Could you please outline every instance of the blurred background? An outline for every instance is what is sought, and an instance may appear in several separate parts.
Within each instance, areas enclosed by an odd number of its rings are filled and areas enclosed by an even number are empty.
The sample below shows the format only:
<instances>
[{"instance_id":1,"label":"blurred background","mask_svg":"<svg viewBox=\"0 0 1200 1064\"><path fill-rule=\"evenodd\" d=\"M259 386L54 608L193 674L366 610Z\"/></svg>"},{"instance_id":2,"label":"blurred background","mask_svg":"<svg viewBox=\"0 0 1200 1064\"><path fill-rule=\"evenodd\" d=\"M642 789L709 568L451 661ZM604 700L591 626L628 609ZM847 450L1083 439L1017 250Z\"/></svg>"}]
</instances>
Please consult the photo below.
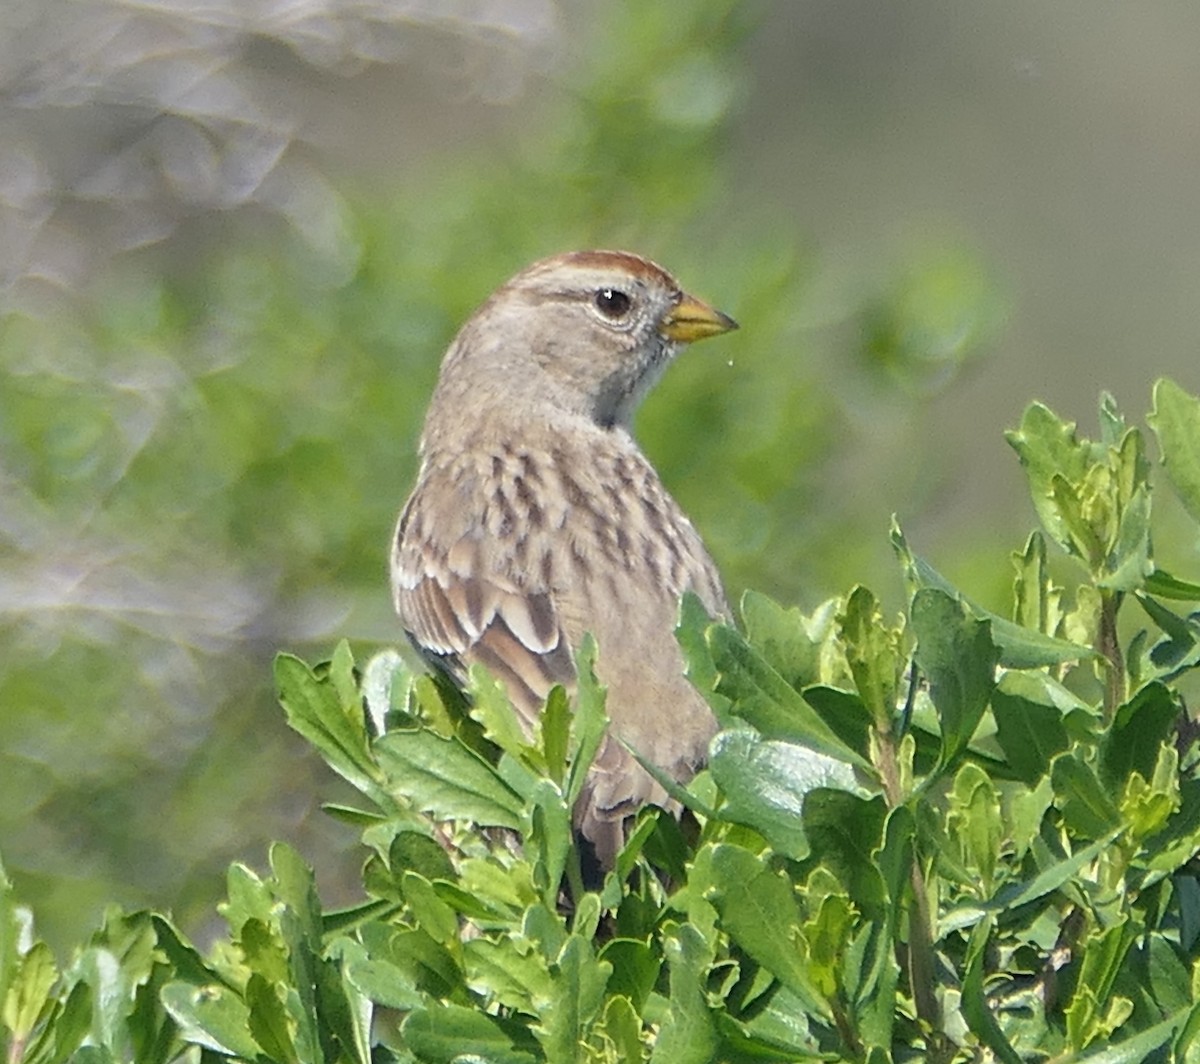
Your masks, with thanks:
<instances>
[{"instance_id":1,"label":"blurred background","mask_svg":"<svg viewBox=\"0 0 1200 1064\"><path fill-rule=\"evenodd\" d=\"M864 581L898 609L902 593L886 539L895 511L915 548L992 608L1008 610L1006 557L1034 523L1021 472L1001 433L1038 397L1092 433L1098 392L1108 388L1137 421L1160 374L1200 391L1200 7L1174 4L863 2L428 0L10 0L0 17L0 855L44 933L60 950L84 933L108 902L171 908L187 931L205 936L231 859L262 866L268 840L285 837L314 862L327 904L354 900L356 835L318 810L340 787L286 727L271 694L270 659L281 648L318 659L344 636L364 655L397 639L385 578L388 535L413 474L420 418L446 342L488 291L536 256L582 246L628 247L653 257L742 323L742 331L686 355L646 404L637 428L647 450L710 544L734 598L749 586L806 608ZM1195 579L1194 542L1168 539L1168 565Z\"/></svg>"}]
</instances>

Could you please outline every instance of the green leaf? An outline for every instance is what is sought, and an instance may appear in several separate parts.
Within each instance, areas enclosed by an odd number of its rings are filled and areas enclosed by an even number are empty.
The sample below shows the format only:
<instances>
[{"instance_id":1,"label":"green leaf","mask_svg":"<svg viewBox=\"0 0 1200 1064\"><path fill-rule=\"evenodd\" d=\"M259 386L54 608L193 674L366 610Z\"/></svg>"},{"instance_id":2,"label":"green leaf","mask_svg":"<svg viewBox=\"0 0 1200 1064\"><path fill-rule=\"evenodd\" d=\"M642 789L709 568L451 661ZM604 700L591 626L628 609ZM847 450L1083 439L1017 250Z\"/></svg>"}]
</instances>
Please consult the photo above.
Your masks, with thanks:
<instances>
[{"instance_id":1,"label":"green leaf","mask_svg":"<svg viewBox=\"0 0 1200 1064\"><path fill-rule=\"evenodd\" d=\"M820 788L809 791L804 802L803 825L814 857L831 870L863 912L874 917L883 911L887 894L875 855L883 840L883 831L887 810L882 796L867 800L844 791Z\"/></svg>"},{"instance_id":2,"label":"green leaf","mask_svg":"<svg viewBox=\"0 0 1200 1064\"><path fill-rule=\"evenodd\" d=\"M991 779L983 769L972 761L962 765L955 777L949 796L948 826L953 835L957 838L965 865L979 875L984 896L990 895L1005 833L999 797Z\"/></svg>"},{"instance_id":3,"label":"green leaf","mask_svg":"<svg viewBox=\"0 0 1200 1064\"><path fill-rule=\"evenodd\" d=\"M1115 539L1105 560L1105 570L1102 586L1120 591L1131 591L1142 587L1154 569L1151 559L1150 534L1151 493L1150 480L1150 464L1146 460L1145 446L1138 428L1129 428L1114 456L1116 466L1118 523Z\"/></svg>"},{"instance_id":4,"label":"green leaf","mask_svg":"<svg viewBox=\"0 0 1200 1064\"><path fill-rule=\"evenodd\" d=\"M416 830L402 829L393 837L388 849L388 865L393 875L399 877L406 871L411 871L419 874L428 880L442 879L452 881L457 878L452 862L444 847L427 834Z\"/></svg>"},{"instance_id":5,"label":"green leaf","mask_svg":"<svg viewBox=\"0 0 1200 1064\"><path fill-rule=\"evenodd\" d=\"M1153 774L1160 746L1173 735L1174 728L1183 711L1174 692L1162 683L1155 682L1146 685L1116 711L1111 728L1101 741L1099 753L1099 770L1105 784L1118 789L1134 770L1147 779Z\"/></svg>"},{"instance_id":6,"label":"green leaf","mask_svg":"<svg viewBox=\"0 0 1200 1064\"><path fill-rule=\"evenodd\" d=\"M1131 643L1126 656L1130 666L1130 682L1136 685L1144 670L1147 678L1156 676L1160 679L1172 679L1200 664L1200 624L1195 614L1184 617L1179 616L1148 595L1138 594L1135 599L1164 634L1143 657L1141 650L1149 634L1141 631ZM1148 659L1148 668L1144 659Z\"/></svg>"},{"instance_id":7,"label":"green leaf","mask_svg":"<svg viewBox=\"0 0 1200 1064\"><path fill-rule=\"evenodd\" d=\"M1187 511L1196 521L1200 522L1200 399L1186 392L1171 380L1163 378L1156 382L1153 392L1154 409L1147 419L1157 438L1169 481Z\"/></svg>"},{"instance_id":8,"label":"green leaf","mask_svg":"<svg viewBox=\"0 0 1200 1064\"><path fill-rule=\"evenodd\" d=\"M287 949L281 937L270 927L252 919L245 922L236 941L241 950L244 962L251 972L258 974L270 982L287 982L289 969Z\"/></svg>"},{"instance_id":9,"label":"green leaf","mask_svg":"<svg viewBox=\"0 0 1200 1064\"><path fill-rule=\"evenodd\" d=\"M906 661L901 649L902 629L885 626L877 598L867 589L857 585L851 592L839 622L847 659L858 693L879 730L889 731L897 708L897 688Z\"/></svg>"},{"instance_id":10,"label":"green leaf","mask_svg":"<svg viewBox=\"0 0 1200 1064\"><path fill-rule=\"evenodd\" d=\"M577 1058L577 1048L585 1039L587 1031L603 1005L605 987L612 968L607 963L596 959L590 942L579 934L571 934L550 969L551 998L539 1008L541 1022L535 1029L548 1059L568 1061Z\"/></svg>"},{"instance_id":11,"label":"green leaf","mask_svg":"<svg viewBox=\"0 0 1200 1064\"><path fill-rule=\"evenodd\" d=\"M247 920L254 919L265 925L270 923L275 899L267 886L256 873L240 862L236 862L230 865L226 875L227 901L219 908L235 937L240 934L242 926Z\"/></svg>"},{"instance_id":12,"label":"green leaf","mask_svg":"<svg viewBox=\"0 0 1200 1064\"><path fill-rule=\"evenodd\" d=\"M524 806L519 796L500 779L489 764L455 738L442 738L429 730L392 731L376 740L374 749L389 789L415 807L442 820L465 819L481 825L517 828L521 823Z\"/></svg>"},{"instance_id":13,"label":"green leaf","mask_svg":"<svg viewBox=\"0 0 1200 1064\"><path fill-rule=\"evenodd\" d=\"M571 810L558 786L547 779L541 779L534 789L530 805L531 829L526 837L527 856L535 855L535 880L541 887L547 904L554 904L568 860L573 840Z\"/></svg>"},{"instance_id":14,"label":"green leaf","mask_svg":"<svg viewBox=\"0 0 1200 1064\"><path fill-rule=\"evenodd\" d=\"M371 960L380 960L396 965L415 986L434 997L445 998L458 994L464 987L463 975L455 956L421 929L416 929L393 932L384 925L369 925L362 932Z\"/></svg>"},{"instance_id":15,"label":"green leaf","mask_svg":"<svg viewBox=\"0 0 1200 1064\"><path fill-rule=\"evenodd\" d=\"M663 947L669 970L669 1013L661 1027L650 1059L653 1064L708 1064L715 1059L717 1036L713 1019L704 996L704 981L712 961L712 954L699 931L689 924L672 925L664 936Z\"/></svg>"},{"instance_id":16,"label":"green leaf","mask_svg":"<svg viewBox=\"0 0 1200 1064\"><path fill-rule=\"evenodd\" d=\"M469 697L469 715L482 726L485 737L505 752L516 758L527 758L531 749L523 728L504 686L484 666L474 663L469 667L466 691Z\"/></svg>"},{"instance_id":17,"label":"green leaf","mask_svg":"<svg viewBox=\"0 0 1200 1064\"><path fill-rule=\"evenodd\" d=\"M714 740L710 752L709 768L727 800L720 813L722 818L752 827L763 835L777 852L798 860L806 857L809 851L801 821L804 796L815 787L831 787L860 792L853 771L845 762L836 760L791 743L763 739L758 733L747 729L736 729L720 733Z\"/></svg>"},{"instance_id":18,"label":"green leaf","mask_svg":"<svg viewBox=\"0 0 1200 1064\"><path fill-rule=\"evenodd\" d=\"M857 914L847 895L842 893L828 893L817 902L815 915L802 926L802 933L807 946L807 975L819 993L832 1002L842 996L841 978L841 963L856 925Z\"/></svg>"},{"instance_id":19,"label":"green leaf","mask_svg":"<svg viewBox=\"0 0 1200 1064\"><path fill-rule=\"evenodd\" d=\"M122 965L119 956L103 941L107 936L99 935L97 943L85 949L75 962L74 969L78 978L90 987L94 1011L89 1039L111 1051L115 1050L122 1041L127 1019L132 1006L135 975L130 966Z\"/></svg>"},{"instance_id":20,"label":"green leaf","mask_svg":"<svg viewBox=\"0 0 1200 1064\"><path fill-rule=\"evenodd\" d=\"M1063 709L1046 690L1027 674L1009 672L1003 676L991 695L991 706L997 729L996 737L1010 767L1019 779L1032 785L1048 772L1053 758L1069 747L1070 741L1063 719Z\"/></svg>"},{"instance_id":21,"label":"green leaf","mask_svg":"<svg viewBox=\"0 0 1200 1064\"><path fill-rule=\"evenodd\" d=\"M290 654L278 654L275 660L275 678L278 698L285 711L289 725L316 747L331 768L364 794L381 804L388 804L380 774L371 757L361 701L356 694L350 702L344 702L334 682L319 677L305 662Z\"/></svg>"},{"instance_id":22,"label":"green leaf","mask_svg":"<svg viewBox=\"0 0 1200 1064\"><path fill-rule=\"evenodd\" d=\"M1078 1054L1056 1058L1056 1064L1144 1064L1155 1050L1166 1043L1187 1017L1183 1014L1176 1014L1123 1041L1109 1044L1097 1049Z\"/></svg>"},{"instance_id":23,"label":"green leaf","mask_svg":"<svg viewBox=\"0 0 1200 1064\"><path fill-rule=\"evenodd\" d=\"M1083 960L1075 995L1065 1011L1068 1038L1072 1046L1082 1050L1098 1038L1110 1039L1115 1026L1129 1016L1120 1005L1114 1014L1111 1009L1113 985L1136 935L1128 920L1124 919L1115 925L1093 931L1083 944Z\"/></svg>"},{"instance_id":24,"label":"green leaf","mask_svg":"<svg viewBox=\"0 0 1200 1064\"><path fill-rule=\"evenodd\" d=\"M501 910L507 909L520 911L537 899L529 873L529 866L523 862L504 869L491 860L469 858L460 862L461 886L491 907Z\"/></svg>"},{"instance_id":25,"label":"green leaf","mask_svg":"<svg viewBox=\"0 0 1200 1064\"><path fill-rule=\"evenodd\" d=\"M1120 813L1108 790L1101 782L1090 764L1077 753L1060 754L1053 762L1051 780L1064 821L1073 833L1084 838L1095 839L1110 832L1122 824Z\"/></svg>"},{"instance_id":26,"label":"green leaf","mask_svg":"<svg viewBox=\"0 0 1200 1064\"><path fill-rule=\"evenodd\" d=\"M338 945L346 979L368 1000L388 1008L409 1011L420 1006L425 1000L409 973L387 958L369 956L364 948L353 940L342 939Z\"/></svg>"},{"instance_id":27,"label":"green leaf","mask_svg":"<svg viewBox=\"0 0 1200 1064\"><path fill-rule=\"evenodd\" d=\"M908 890L913 852L912 847L916 832L916 824L912 811L906 806L899 806L888 811L884 827L884 840L877 859L878 868L890 903L889 918L897 918L900 914L900 907Z\"/></svg>"},{"instance_id":28,"label":"green leaf","mask_svg":"<svg viewBox=\"0 0 1200 1064\"><path fill-rule=\"evenodd\" d=\"M1179 754L1173 744L1165 742L1160 748L1153 777L1148 781L1138 772L1133 772L1125 782L1120 802L1120 811L1133 841L1141 842L1160 833L1181 804L1180 795Z\"/></svg>"},{"instance_id":29,"label":"green leaf","mask_svg":"<svg viewBox=\"0 0 1200 1064\"><path fill-rule=\"evenodd\" d=\"M714 625L707 631L708 643L719 672L718 691L731 699L733 712L770 739L783 739L870 771L870 765L862 756L844 743L794 688L790 686L742 636L733 629L723 625Z\"/></svg>"},{"instance_id":30,"label":"green leaf","mask_svg":"<svg viewBox=\"0 0 1200 1064\"><path fill-rule=\"evenodd\" d=\"M572 715L569 701L564 688L560 685L555 685L548 696L545 708L538 721L541 749L548 777L556 784L562 786L564 782L569 752L569 745Z\"/></svg>"},{"instance_id":31,"label":"green leaf","mask_svg":"<svg viewBox=\"0 0 1200 1064\"><path fill-rule=\"evenodd\" d=\"M516 1023L488 1016L479 1011L456 1005L431 1003L425 1007L411 1012L400 1027L404 1043L420 1061L430 1064L453 1064L472 1057L493 1064L535 1064L541 1057L536 1043L529 1032Z\"/></svg>"},{"instance_id":32,"label":"green leaf","mask_svg":"<svg viewBox=\"0 0 1200 1064\"><path fill-rule=\"evenodd\" d=\"M719 843L702 851L697 860L698 870L702 859L707 863L712 885L712 901L718 912L723 930L753 959L769 971L804 1002L807 1011L830 1020L831 1012L810 981L800 938L800 914L792 884L787 877L771 870L760 858L739 846Z\"/></svg>"},{"instance_id":33,"label":"green leaf","mask_svg":"<svg viewBox=\"0 0 1200 1064\"><path fill-rule=\"evenodd\" d=\"M1061 603L1062 589L1053 584L1047 564L1045 537L1038 530L1029 535L1024 551L1012 555L1017 574L1014 583L1014 620L1024 628L1050 635L1057 631L1063 618Z\"/></svg>"},{"instance_id":34,"label":"green leaf","mask_svg":"<svg viewBox=\"0 0 1200 1064\"><path fill-rule=\"evenodd\" d=\"M1189 601L1195 601L1200 600L1200 583L1185 580L1172 575L1164 570L1157 568L1145 580L1144 587L1147 592L1158 597L1176 600Z\"/></svg>"},{"instance_id":35,"label":"green leaf","mask_svg":"<svg viewBox=\"0 0 1200 1064\"><path fill-rule=\"evenodd\" d=\"M44 942L36 942L20 959L3 1000L2 1021L17 1042L23 1043L27 1040L38 1018L49 999L50 991L58 976L52 952Z\"/></svg>"},{"instance_id":36,"label":"green leaf","mask_svg":"<svg viewBox=\"0 0 1200 1064\"><path fill-rule=\"evenodd\" d=\"M1049 777L1045 776L1031 789L1020 789L1009 796L1007 821L1012 842L1014 860L1019 862L1023 859L1034 839L1039 836L1045 816L1053 801L1053 788Z\"/></svg>"},{"instance_id":37,"label":"green leaf","mask_svg":"<svg viewBox=\"0 0 1200 1064\"><path fill-rule=\"evenodd\" d=\"M906 582L912 595L921 588L930 588L942 591L966 605L975 617L989 621L993 640L999 650L999 664L1013 669L1027 669L1068 663L1095 657L1095 651L1089 646L1054 638L1039 631L1023 627L978 606L967 598L929 564L911 551L899 526L893 518L891 533L892 545L904 569Z\"/></svg>"},{"instance_id":38,"label":"green leaf","mask_svg":"<svg viewBox=\"0 0 1200 1064\"><path fill-rule=\"evenodd\" d=\"M771 987L771 992L754 1002L754 1011L748 1016L744 1016L736 1029L727 1014L717 1018L722 1024L723 1048L728 1048L730 1060L758 1060L786 1062L790 1064L811 1061L815 1063L829 1061L829 1055L820 1052L810 1028L803 1003L785 987ZM736 1056L736 1050L742 1050L743 1056Z\"/></svg>"},{"instance_id":39,"label":"green leaf","mask_svg":"<svg viewBox=\"0 0 1200 1064\"><path fill-rule=\"evenodd\" d=\"M1120 833L1120 829L1115 829L1072 855L1045 868L1025 884L1014 883L1001 889L997 894L995 906L999 911L1016 909L1049 894L1063 886L1111 845Z\"/></svg>"},{"instance_id":40,"label":"green leaf","mask_svg":"<svg viewBox=\"0 0 1200 1064\"><path fill-rule=\"evenodd\" d=\"M184 1040L227 1056L234 1056L254 1061L263 1052L249 1031L249 1008L233 991L219 985L197 986L187 983L173 982L164 986L161 995L164 1006L180 1027L180 1035Z\"/></svg>"},{"instance_id":41,"label":"green leaf","mask_svg":"<svg viewBox=\"0 0 1200 1064\"><path fill-rule=\"evenodd\" d=\"M646 1059L647 1048L641 1039L642 1022L635 1007L627 997L609 994L604 1015L595 1032L612 1050L613 1056L609 1058L624 1064L639 1064Z\"/></svg>"},{"instance_id":42,"label":"green leaf","mask_svg":"<svg viewBox=\"0 0 1200 1064\"><path fill-rule=\"evenodd\" d=\"M746 590L740 604L740 612L749 641L771 666L796 690L822 680L820 661L823 647L833 634L828 608L814 617L815 626L796 608L786 608L763 594Z\"/></svg>"},{"instance_id":43,"label":"green leaf","mask_svg":"<svg viewBox=\"0 0 1200 1064\"><path fill-rule=\"evenodd\" d=\"M853 991L859 1018L859 1032L866 1046L880 1047L890 1052L895 1021L900 968L896 956L897 929L909 908L908 902L916 827L912 811L904 805L889 810L885 823L883 843L877 855L877 862L888 900L883 921L874 923L871 929L872 947L862 979Z\"/></svg>"},{"instance_id":44,"label":"green leaf","mask_svg":"<svg viewBox=\"0 0 1200 1064\"><path fill-rule=\"evenodd\" d=\"M595 642L591 634L586 634L576 655L577 676L572 736L572 748L566 786L566 803L573 808L583 788L587 774L607 731L609 722L606 712L606 688L598 683L594 667L597 651Z\"/></svg>"},{"instance_id":45,"label":"green leaf","mask_svg":"<svg viewBox=\"0 0 1200 1064\"><path fill-rule=\"evenodd\" d=\"M914 596L911 606L911 623L917 638L916 661L930 683L930 696L937 711L942 737L940 764L948 768L965 749L986 710L995 679L999 655L991 636L989 622L976 619L953 597L934 589L922 589Z\"/></svg>"},{"instance_id":46,"label":"green leaf","mask_svg":"<svg viewBox=\"0 0 1200 1064\"><path fill-rule=\"evenodd\" d=\"M322 928L320 903L317 895L313 871L294 848L283 842L274 842L270 849L270 864L274 876L273 891L275 895L297 919L305 946L313 952L320 950Z\"/></svg>"},{"instance_id":47,"label":"green leaf","mask_svg":"<svg viewBox=\"0 0 1200 1064\"><path fill-rule=\"evenodd\" d=\"M249 978L244 996L249 1010L248 1024L251 1034L270 1060L288 1064L299 1061L287 1012L273 987L260 976L255 974Z\"/></svg>"},{"instance_id":48,"label":"green leaf","mask_svg":"<svg viewBox=\"0 0 1200 1064\"><path fill-rule=\"evenodd\" d=\"M1162 1012L1168 1014L1190 1008L1192 1004L1189 972L1175 946L1161 933L1157 932L1148 935L1148 974L1149 988Z\"/></svg>"},{"instance_id":49,"label":"green leaf","mask_svg":"<svg viewBox=\"0 0 1200 1064\"><path fill-rule=\"evenodd\" d=\"M342 937L331 942L321 972L320 998L324 1028L323 1037L332 1035L339 1045L338 1051L326 1053L326 1057L355 1064L372 1064L373 1023L375 1011L371 998L362 992L349 976L343 957L339 956L338 945L352 941ZM353 942L354 946L361 950L359 942ZM296 1001L289 996L290 1003Z\"/></svg>"},{"instance_id":50,"label":"green leaf","mask_svg":"<svg viewBox=\"0 0 1200 1064\"><path fill-rule=\"evenodd\" d=\"M1055 477L1062 478L1071 485L1081 482L1086 474L1091 456L1087 447L1076 439L1076 423L1063 421L1042 403L1034 402L1026 408L1019 429L1005 433L1008 442L1017 452L1026 473L1034 506L1046 530L1067 551L1077 553L1068 516L1064 514L1059 500L1055 498Z\"/></svg>"},{"instance_id":51,"label":"green leaf","mask_svg":"<svg viewBox=\"0 0 1200 1064\"><path fill-rule=\"evenodd\" d=\"M476 938L464 943L463 952L467 983L471 990L490 1004L496 1003L529 1015L538 1015L555 994L548 963L539 951L522 938L510 936L497 938Z\"/></svg>"},{"instance_id":52,"label":"green leaf","mask_svg":"<svg viewBox=\"0 0 1200 1064\"><path fill-rule=\"evenodd\" d=\"M869 749L869 737L872 723L870 713L857 693L823 685L805 687L802 693L805 701L814 709L841 740L852 749L864 751Z\"/></svg>"},{"instance_id":53,"label":"green leaf","mask_svg":"<svg viewBox=\"0 0 1200 1064\"><path fill-rule=\"evenodd\" d=\"M458 919L453 909L438 896L429 880L415 872L407 871L402 874L402 888L406 902L418 927L425 931L435 941L447 947L458 942Z\"/></svg>"},{"instance_id":54,"label":"green leaf","mask_svg":"<svg viewBox=\"0 0 1200 1064\"><path fill-rule=\"evenodd\" d=\"M89 1033L93 1017L93 1004L91 987L80 981L71 988L64 1001L58 1001L48 1015L44 1013L44 1027L27 1049L22 1061L31 1064L65 1064L69 1060L73 1062L79 1059L80 1045ZM169 1030L171 1049L175 1049L174 1024L161 1014L154 1017L154 1022ZM136 1047L135 1054L142 1048ZM165 1060L165 1053L159 1060Z\"/></svg>"},{"instance_id":55,"label":"green leaf","mask_svg":"<svg viewBox=\"0 0 1200 1064\"><path fill-rule=\"evenodd\" d=\"M1097 585L1118 590L1136 590L1151 571L1149 526L1150 512L1149 468L1140 431L1126 428L1118 440L1110 437L1123 423L1109 397L1101 405L1102 441L1099 445L1076 439L1074 423L1063 422L1045 407L1035 403L1028 408L1020 430L1007 434L1028 473L1032 498L1046 529L1065 550L1084 561Z\"/></svg>"},{"instance_id":56,"label":"green leaf","mask_svg":"<svg viewBox=\"0 0 1200 1064\"><path fill-rule=\"evenodd\" d=\"M1109 392L1105 390L1100 393L1098 416L1100 428L1100 441L1107 446L1117 446L1125 435L1127 431L1127 422L1118 409L1115 397Z\"/></svg>"},{"instance_id":57,"label":"green leaf","mask_svg":"<svg viewBox=\"0 0 1200 1064\"><path fill-rule=\"evenodd\" d=\"M675 630L676 639L682 649L686 665L686 675L691 682L704 696L720 720L729 700L716 692L717 672L707 641L707 630L715 623L699 598L694 592L686 591L681 599L678 623Z\"/></svg>"},{"instance_id":58,"label":"green leaf","mask_svg":"<svg viewBox=\"0 0 1200 1064\"><path fill-rule=\"evenodd\" d=\"M605 943L600 951L600 958L611 967L607 990L610 995L615 994L621 995L632 1004L635 1010L640 1013L657 982L663 959L659 952L648 941L626 938L614 938Z\"/></svg>"}]
</instances>

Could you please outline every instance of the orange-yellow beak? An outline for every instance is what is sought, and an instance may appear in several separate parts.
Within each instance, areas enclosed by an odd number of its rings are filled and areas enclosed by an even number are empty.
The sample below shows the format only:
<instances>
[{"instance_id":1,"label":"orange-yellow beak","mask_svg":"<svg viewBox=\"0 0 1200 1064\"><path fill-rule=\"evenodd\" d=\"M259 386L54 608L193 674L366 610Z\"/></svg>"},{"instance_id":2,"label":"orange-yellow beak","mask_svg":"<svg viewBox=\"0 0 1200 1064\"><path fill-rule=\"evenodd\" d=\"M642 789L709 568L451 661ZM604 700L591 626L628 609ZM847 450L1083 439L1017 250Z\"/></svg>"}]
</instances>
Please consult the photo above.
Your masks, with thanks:
<instances>
[{"instance_id":1,"label":"orange-yellow beak","mask_svg":"<svg viewBox=\"0 0 1200 1064\"><path fill-rule=\"evenodd\" d=\"M659 325L659 333L669 340L688 343L724 333L739 328L733 319L697 298L685 294L679 303L675 305Z\"/></svg>"}]
</instances>

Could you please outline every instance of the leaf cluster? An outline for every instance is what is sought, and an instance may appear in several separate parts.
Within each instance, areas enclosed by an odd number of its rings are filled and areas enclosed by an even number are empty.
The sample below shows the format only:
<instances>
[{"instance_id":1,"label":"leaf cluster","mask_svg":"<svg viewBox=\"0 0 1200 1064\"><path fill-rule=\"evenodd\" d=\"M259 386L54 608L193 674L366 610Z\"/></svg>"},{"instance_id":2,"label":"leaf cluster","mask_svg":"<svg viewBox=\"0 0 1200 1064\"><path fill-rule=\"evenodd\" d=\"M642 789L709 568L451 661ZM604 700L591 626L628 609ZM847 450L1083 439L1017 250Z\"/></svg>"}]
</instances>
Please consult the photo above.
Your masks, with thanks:
<instances>
[{"instance_id":1,"label":"leaf cluster","mask_svg":"<svg viewBox=\"0 0 1200 1064\"><path fill-rule=\"evenodd\" d=\"M61 969L0 874L0 1019L10 1062L197 1059L301 1062L602 1061L1193 1061L1200 1056L1200 779L1185 686L1196 667L1199 615L1177 605L1200 600L1200 586L1156 567L1150 537L1152 467L1141 435L1103 398L1098 442L1035 404L1013 436L1043 526L1015 556L1013 617L990 615L950 585L893 529L893 545L910 591L905 615L890 619L864 586L807 614L750 592L742 602L743 631L710 620L694 598L684 599L678 632L693 679L723 723L704 773L671 791L689 810L683 821L652 807L638 814L612 872L589 881L571 832L571 810L607 722L591 644L579 649L577 694L552 693L536 734L524 733L499 684L478 670L463 694L383 653L358 666L346 645L316 668L285 654L276 661L276 685L289 722L363 798L328 810L363 830L363 901L347 910L322 909L310 870L292 848L276 844L265 877L238 863L229 870L224 935L202 953L163 914L115 912ZM1163 380L1150 418L1170 484L1188 513L1200 521L1200 400ZM1081 566L1072 595L1050 575L1048 540ZM1131 598L1141 609L1133 629L1119 614Z\"/></svg>"}]
</instances>

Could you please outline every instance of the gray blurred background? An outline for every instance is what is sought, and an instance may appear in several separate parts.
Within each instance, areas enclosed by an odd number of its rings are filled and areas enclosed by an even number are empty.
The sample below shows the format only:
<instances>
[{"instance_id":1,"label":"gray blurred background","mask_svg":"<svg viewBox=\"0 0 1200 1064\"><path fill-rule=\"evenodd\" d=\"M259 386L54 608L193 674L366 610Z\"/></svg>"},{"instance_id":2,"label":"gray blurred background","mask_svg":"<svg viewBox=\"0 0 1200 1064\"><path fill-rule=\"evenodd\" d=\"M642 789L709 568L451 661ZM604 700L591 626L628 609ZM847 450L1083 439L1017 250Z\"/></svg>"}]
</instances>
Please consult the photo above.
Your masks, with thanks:
<instances>
[{"instance_id":1,"label":"gray blurred background","mask_svg":"<svg viewBox=\"0 0 1200 1064\"><path fill-rule=\"evenodd\" d=\"M327 903L355 898L354 835L318 810L344 792L286 727L270 692L270 658L281 648L319 659L345 636L363 656L397 638L386 587L386 540L415 468L413 446L441 352L460 321L493 287L534 257L578 246L624 246L653 256L742 322L741 332L686 356L645 406L638 435L712 546L734 597L749 586L807 608L861 580L898 608L903 600L886 541L889 515L897 512L915 548L993 608L1007 610L1007 557L1034 523L1020 471L1001 434L1038 397L1091 432L1101 388L1138 421L1160 374L1199 391L1200 174L1200 9L1183 4L697 3L438 2L17 0L0 12L0 856L55 945L81 935L108 902L171 908L189 931L205 933L230 859L262 865L268 840L286 837L314 861ZM1158 545L1169 567L1197 579L1194 539L1169 520Z\"/></svg>"}]
</instances>

